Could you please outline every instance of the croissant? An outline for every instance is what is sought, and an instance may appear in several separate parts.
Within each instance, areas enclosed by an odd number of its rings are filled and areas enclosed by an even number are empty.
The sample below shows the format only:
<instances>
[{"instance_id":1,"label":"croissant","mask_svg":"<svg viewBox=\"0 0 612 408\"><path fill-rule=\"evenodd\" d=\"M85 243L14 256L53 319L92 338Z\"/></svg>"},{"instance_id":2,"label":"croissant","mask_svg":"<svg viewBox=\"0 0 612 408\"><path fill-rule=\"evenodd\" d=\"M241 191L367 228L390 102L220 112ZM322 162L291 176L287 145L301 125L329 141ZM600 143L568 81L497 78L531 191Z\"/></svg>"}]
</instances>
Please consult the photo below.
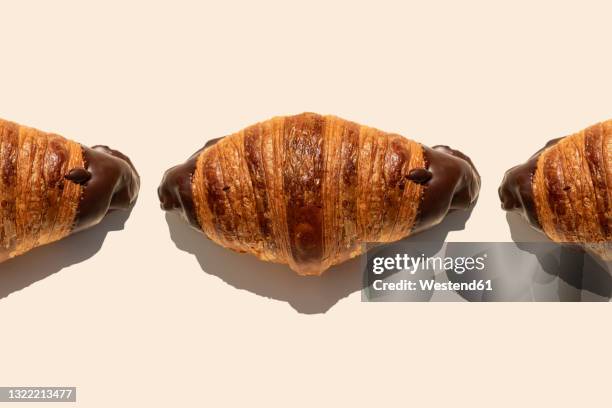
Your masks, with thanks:
<instances>
[{"instance_id":1,"label":"croissant","mask_svg":"<svg viewBox=\"0 0 612 408\"><path fill-rule=\"evenodd\" d=\"M229 136L212 140L182 164L169 169L164 176L158 191L162 209L179 212L190 224L215 242L234 251L250 253L265 261L284 263L301 275L319 275L331 266L340 263L361 253L365 242L388 242L398 240L439 223L451 209L468 209L475 202L480 188L480 178L470 159L461 153L444 146L430 148L395 134L387 133L332 116L306 113L294 116L277 117L251 126Z\"/></svg>"},{"instance_id":2,"label":"croissant","mask_svg":"<svg viewBox=\"0 0 612 408\"><path fill-rule=\"evenodd\" d=\"M130 160L122 154L105 146L86 147L55 134L45 132L0 119L0 218L2 222L0 230L0 262L24 253L36 247L53 242L98 223L108 211L128 208L135 202L139 187L139 177Z\"/></svg>"},{"instance_id":3,"label":"croissant","mask_svg":"<svg viewBox=\"0 0 612 408\"><path fill-rule=\"evenodd\" d=\"M607 260L612 260L612 119L592 126L572 135L550 141L546 146L535 154L525 163L507 171L499 190L503 210L520 212L533 227L540 230L555 242L579 245Z\"/></svg>"}]
</instances>

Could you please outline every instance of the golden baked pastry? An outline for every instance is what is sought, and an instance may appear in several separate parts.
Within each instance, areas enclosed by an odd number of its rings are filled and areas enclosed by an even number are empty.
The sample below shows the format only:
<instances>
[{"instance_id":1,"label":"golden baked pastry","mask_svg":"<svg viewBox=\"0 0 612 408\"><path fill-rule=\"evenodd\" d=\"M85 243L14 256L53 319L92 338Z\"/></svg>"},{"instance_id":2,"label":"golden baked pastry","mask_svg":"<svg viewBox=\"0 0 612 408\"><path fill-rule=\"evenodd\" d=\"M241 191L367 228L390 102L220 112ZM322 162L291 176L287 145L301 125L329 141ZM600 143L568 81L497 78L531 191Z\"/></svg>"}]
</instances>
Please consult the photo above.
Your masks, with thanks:
<instances>
[{"instance_id":1,"label":"golden baked pastry","mask_svg":"<svg viewBox=\"0 0 612 408\"><path fill-rule=\"evenodd\" d=\"M305 113L294 116L277 117L256 124L226 137L211 141L184 163L167 171L159 189L160 201L164 210L177 210L195 227L216 243L233 250L252 254L263 260L287 264L300 275L318 275L331 266L340 263L361 253L365 242L386 242L395 241L439 223L450 209L467 209L477 199L481 179L468 157L445 146L430 148L396 134L387 133L332 116Z\"/></svg>"}]
</instances>

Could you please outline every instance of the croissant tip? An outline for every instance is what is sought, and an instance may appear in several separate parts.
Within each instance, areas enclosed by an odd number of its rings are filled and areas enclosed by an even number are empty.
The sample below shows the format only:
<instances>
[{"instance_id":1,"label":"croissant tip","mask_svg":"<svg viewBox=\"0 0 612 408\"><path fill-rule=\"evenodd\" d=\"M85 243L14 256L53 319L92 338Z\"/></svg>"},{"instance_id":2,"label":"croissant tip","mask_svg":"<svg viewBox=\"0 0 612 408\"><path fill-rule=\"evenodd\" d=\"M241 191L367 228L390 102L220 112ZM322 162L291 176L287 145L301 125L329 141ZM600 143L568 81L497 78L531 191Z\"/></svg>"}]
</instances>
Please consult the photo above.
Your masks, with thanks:
<instances>
[{"instance_id":1,"label":"croissant tip","mask_svg":"<svg viewBox=\"0 0 612 408\"><path fill-rule=\"evenodd\" d=\"M466 169L471 169L464 173L467 178L462 188L456 191L452 199L451 206L452 209L459 209L468 210L472 208L478 200L481 184L481 178L479 173L469 156L458 150L452 148L446 145L437 145L432 147L432 150L447 154L461 160L469 165Z\"/></svg>"},{"instance_id":2,"label":"croissant tip","mask_svg":"<svg viewBox=\"0 0 612 408\"><path fill-rule=\"evenodd\" d=\"M133 207L137 199L140 187L140 178L131 160L121 152L104 145L97 145L90 148L83 147L84 162L88 175L77 173L76 176L82 176L84 191L80 204L81 209L77 223L79 229L92 225L98 221L107 212L111 210L128 210ZM109 206L105 209L98 205L99 196L109 196Z\"/></svg>"},{"instance_id":3,"label":"croissant tip","mask_svg":"<svg viewBox=\"0 0 612 408\"><path fill-rule=\"evenodd\" d=\"M165 211L172 211L180 208L180 201L178 198L178 192L172 187L174 179L172 180L173 171L177 167L175 166L164 173L162 181L158 187L157 192L160 203L160 208Z\"/></svg>"},{"instance_id":4,"label":"croissant tip","mask_svg":"<svg viewBox=\"0 0 612 408\"><path fill-rule=\"evenodd\" d=\"M157 192L160 203L160 208L165 211L176 211L187 220L190 224L196 228L200 228L199 222L196 214L191 185L193 173L194 174L198 153L204 149L200 149L185 162L169 169L165 172L158 187Z\"/></svg>"}]
</instances>

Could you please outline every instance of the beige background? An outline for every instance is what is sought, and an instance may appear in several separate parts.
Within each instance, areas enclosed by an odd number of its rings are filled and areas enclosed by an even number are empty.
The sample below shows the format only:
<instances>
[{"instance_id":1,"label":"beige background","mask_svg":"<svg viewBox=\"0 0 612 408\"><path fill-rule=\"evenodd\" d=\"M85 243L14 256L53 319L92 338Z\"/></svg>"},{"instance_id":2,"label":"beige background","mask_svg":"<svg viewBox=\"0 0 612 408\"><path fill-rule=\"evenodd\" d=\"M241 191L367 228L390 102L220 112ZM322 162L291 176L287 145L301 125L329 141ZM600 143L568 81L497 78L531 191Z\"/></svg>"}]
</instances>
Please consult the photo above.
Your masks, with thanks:
<instances>
[{"instance_id":1,"label":"beige background","mask_svg":"<svg viewBox=\"0 0 612 408\"><path fill-rule=\"evenodd\" d=\"M448 232L448 240L511 240L506 215L500 210L496 190L505 169L527 158L547 141L612 116L611 7L604 2L432 2L377 2L154 2L0 2L0 116L92 144L105 143L130 155L142 176L141 196L128 221L115 214L98 227L0 266L0 385L77 385L79 406L400 406L573 406L586 403L609 403L610 306L592 304L361 304L358 278L349 264L318 279L297 279L288 270L216 248L159 210L156 189L164 169L182 161L208 140L274 115L313 111L333 114L415 138L426 144L446 143L471 155L483 176L482 196L464 230Z\"/></svg>"}]
</instances>

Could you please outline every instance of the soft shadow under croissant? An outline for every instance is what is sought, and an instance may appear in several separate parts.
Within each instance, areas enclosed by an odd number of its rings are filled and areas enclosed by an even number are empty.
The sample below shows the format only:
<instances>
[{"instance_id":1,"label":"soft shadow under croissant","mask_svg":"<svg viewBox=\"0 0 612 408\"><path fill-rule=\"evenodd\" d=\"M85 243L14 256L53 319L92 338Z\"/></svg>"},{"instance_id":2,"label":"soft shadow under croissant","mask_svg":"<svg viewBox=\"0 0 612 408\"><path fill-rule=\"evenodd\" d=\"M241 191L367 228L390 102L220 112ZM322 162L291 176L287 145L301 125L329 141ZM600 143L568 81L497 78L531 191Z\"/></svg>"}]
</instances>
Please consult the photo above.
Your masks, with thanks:
<instances>
[{"instance_id":1,"label":"soft shadow under croissant","mask_svg":"<svg viewBox=\"0 0 612 408\"><path fill-rule=\"evenodd\" d=\"M167 171L158 190L162 208L169 211L177 210L196 228L218 244L239 252L248 252L263 260L287 264L299 274L318 275L331 266L342 262L361 253L366 242L388 242L398 240L439 223L451 209L468 209L476 200L480 186L480 178L470 159L461 153L444 146L429 148L398 135L387 133L332 116L305 113L297 116L277 117L254 125L229 136L211 141L184 163Z\"/></svg>"},{"instance_id":2,"label":"soft shadow under croissant","mask_svg":"<svg viewBox=\"0 0 612 408\"><path fill-rule=\"evenodd\" d=\"M551 240L561 243L577 244L607 260L612 260L612 120L592 126L572 135L551 141L525 163L508 170L499 189L499 193L503 210L520 212L532 226L546 234Z\"/></svg>"},{"instance_id":3,"label":"soft shadow under croissant","mask_svg":"<svg viewBox=\"0 0 612 408\"><path fill-rule=\"evenodd\" d=\"M36 247L59 240L74 232L82 230L98 223L109 210L129 208L135 202L139 188L139 177L129 159L121 153L104 146L89 148L55 134L48 133L0 119L0 219L2 223L0 230L0 262L24 253Z\"/></svg>"}]
</instances>

